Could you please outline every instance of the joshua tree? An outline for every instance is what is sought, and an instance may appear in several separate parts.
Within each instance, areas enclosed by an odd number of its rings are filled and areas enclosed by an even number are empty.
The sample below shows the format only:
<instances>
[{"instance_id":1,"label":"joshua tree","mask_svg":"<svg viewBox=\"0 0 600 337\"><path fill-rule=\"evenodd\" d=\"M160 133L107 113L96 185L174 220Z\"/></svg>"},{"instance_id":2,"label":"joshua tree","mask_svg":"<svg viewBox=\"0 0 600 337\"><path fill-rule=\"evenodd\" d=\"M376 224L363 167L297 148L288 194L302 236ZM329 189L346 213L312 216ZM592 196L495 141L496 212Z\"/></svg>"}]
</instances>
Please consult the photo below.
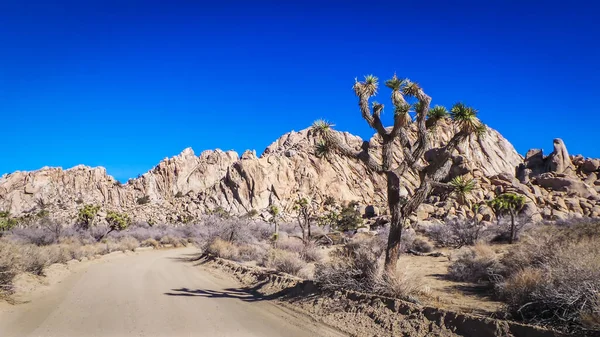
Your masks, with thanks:
<instances>
[{"instance_id":1,"label":"joshua tree","mask_svg":"<svg viewBox=\"0 0 600 337\"><path fill-rule=\"evenodd\" d=\"M271 205L268 210L271 215L271 221L274 225L275 229L275 232L273 237L275 242L276 240L277 242L279 235L279 226L278 219L280 211L279 209L280 208L275 205Z\"/></svg>"},{"instance_id":2,"label":"joshua tree","mask_svg":"<svg viewBox=\"0 0 600 337\"><path fill-rule=\"evenodd\" d=\"M311 236L311 222L314 217L314 211L310 201L304 197L299 197L294 204L294 210L297 211L297 217L298 223L302 231L302 239L305 244L310 240Z\"/></svg>"},{"instance_id":3,"label":"joshua tree","mask_svg":"<svg viewBox=\"0 0 600 337\"><path fill-rule=\"evenodd\" d=\"M99 210L100 210L100 206L97 205L87 204L84 207L79 210L78 217L78 222L83 228L88 229L93 226L94 221Z\"/></svg>"},{"instance_id":4,"label":"joshua tree","mask_svg":"<svg viewBox=\"0 0 600 337\"><path fill-rule=\"evenodd\" d=\"M477 110L460 103L455 104L449 113L445 108L437 106L430 110L431 99L418 84L406 79L400 79L395 75L384 84L392 90L391 100L394 106L393 127L385 128L380 117L385 105L375 102L369 103L369 99L378 92L378 78L369 74L364 81L356 81L353 87L362 116L370 127L376 130L381 144L381 162L371 155L368 142L364 142L362 148L357 150L347 145L337 133L332 130L332 124L321 120L314 123L313 130L322 137L315 149L316 154L321 156L334 152L363 162L371 172L384 175L387 180L387 193L388 205L391 216L391 226L386 249L385 268L388 273L395 273L397 261L400 253L402 228L406 218L412 214L436 186L451 187L439 182L446 178L451 167L451 155L458 145L472 134L481 135L486 129L477 118ZM441 129L437 122L448 118L449 114L453 121L453 137L439 149L431 162L424 161L424 153L431 148L430 137ZM412 173L420 180L417 188L411 193L400 193L406 190L402 181L405 173ZM416 140L408 136L414 116L416 124ZM394 153L399 149L403 154L402 162L394 163ZM413 106L407 100L417 100Z\"/></svg>"},{"instance_id":5,"label":"joshua tree","mask_svg":"<svg viewBox=\"0 0 600 337\"><path fill-rule=\"evenodd\" d=\"M106 218L105 218L109 225L109 229L98 241L102 240L106 236L113 231L120 231L125 229L130 226L131 221L128 215L124 213L120 213L113 211L108 211Z\"/></svg>"},{"instance_id":6,"label":"joshua tree","mask_svg":"<svg viewBox=\"0 0 600 337\"><path fill-rule=\"evenodd\" d=\"M10 217L10 215L8 211L0 211L0 236L2 236L2 231L7 231L15 227L16 226L18 221L15 219Z\"/></svg>"},{"instance_id":7,"label":"joshua tree","mask_svg":"<svg viewBox=\"0 0 600 337\"><path fill-rule=\"evenodd\" d=\"M495 213L498 218L502 215L506 214L510 215L511 221L509 243L512 244L516 238L516 233L517 231L515 222L515 218L518 212L521 211L525 204L525 198L524 196L512 193L505 193L498 196L489 202L489 206L493 209Z\"/></svg>"}]
</instances>

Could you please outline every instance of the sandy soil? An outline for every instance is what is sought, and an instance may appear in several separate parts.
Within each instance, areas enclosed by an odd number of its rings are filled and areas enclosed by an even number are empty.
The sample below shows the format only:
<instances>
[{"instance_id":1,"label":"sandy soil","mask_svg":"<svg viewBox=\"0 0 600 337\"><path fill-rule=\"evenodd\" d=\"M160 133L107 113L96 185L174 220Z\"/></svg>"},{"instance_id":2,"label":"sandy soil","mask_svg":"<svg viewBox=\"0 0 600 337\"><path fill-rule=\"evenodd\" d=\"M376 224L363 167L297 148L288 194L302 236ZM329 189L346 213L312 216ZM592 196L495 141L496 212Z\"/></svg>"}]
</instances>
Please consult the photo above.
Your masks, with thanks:
<instances>
[{"instance_id":1,"label":"sandy soil","mask_svg":"<svg viewBox=\"0 0 600 337\"><path fill-rule=\"evenodd\" d=\"M475 285L471 283L450 281L447 277L448 267L451 261L446 257L416 256L405 254L400 257L398 264L398 268L406 268L407 274L411 275L420 285L421 288L429 295L420 297L421 302L426 305L467 313L480 314L486 316L491 315L501 309L503 303L493 300L490 296L490 292L482 286ZM448 254L451 252L445 249L444 253Z\"/></svg>"},{"instance_id":2,"label":"sandy soil","mask_svg":"<svg viewBox=\"0 0 600 337\"><path fill-rule=\"evenodd\" d=\"M343 336L345 335L306 316L253 296L232 279L191 262L190 257L198 253L194 248L186 248L117 255L73 266L68 274L63 272L55 273L54 279L46 280L48 284L19 299L30 302L16 305L1 304L0 309L0 336L58 336L62 337L107 336L115 337L126 336L309 336Z\"/></svg>"}]
</instances>

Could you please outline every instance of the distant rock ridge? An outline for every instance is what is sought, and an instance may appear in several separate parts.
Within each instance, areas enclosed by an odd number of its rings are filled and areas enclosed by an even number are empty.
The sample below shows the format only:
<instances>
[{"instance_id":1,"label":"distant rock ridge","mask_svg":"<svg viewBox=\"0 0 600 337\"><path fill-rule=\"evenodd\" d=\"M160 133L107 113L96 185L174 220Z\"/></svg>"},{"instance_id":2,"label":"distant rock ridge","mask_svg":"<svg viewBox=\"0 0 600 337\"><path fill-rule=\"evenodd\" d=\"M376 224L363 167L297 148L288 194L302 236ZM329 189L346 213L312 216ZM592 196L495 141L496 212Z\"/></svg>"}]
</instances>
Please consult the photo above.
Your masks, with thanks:
<instances>
[{"instance_id":1,"label":"distant rock ridge","mask_svg":"<svg viewBox=\"0 0 600 337\"><path fill-rule=\"evenodd\" d=\"M263 211L272 204L278 205L285 212L292 212L292 201L300 195L307 196L319 201L329 196L340 202L357 201L363 205L385 206L385 182L383 178L367 171L361 163L335 155L325 158L317 158L313 152L317 139L310 129L285 133L265 149L259 157L254 150L247 150L241 155L234 151L205 150L198 157L191 148L186 148L178 155L164 159L147 172L123 185L108 174L104 168L79 165L69 169L45 167L39 170L28 172L18 171L0 177L0 210L9 211L12 216L24 216L38 212L42 207L66 222L73 221L80 205L90 203L102 205L106 208L130 212L136 220L173 223L184 221L219 208L236 215L242 215L252 210ZM554 140L554 152L545 158L541 150L530 150L524 158L517 153L512 145L495 130L489 129L483 138L471 137L453 155L453 167L447 179L466 174L478 179L482 187L475 192L475 201L486 200L501 192L512 191L527 195L526 213L535 218L561 218L572 214L600 216L600 204L598 200L600 160L569 156L565 145L560 139ZM414 220L461 215L455 202L433 195L413 217ZM359 137L345 132L340 134L348 146L359 147L364 141ZM451 138L451 132L439 132L432 140L435 148ZM409 175L404 178L405 187L411 192L417 181ZM375 149L380 146L377 136L368 140ZM149 202L142 205L139 199L148 196ZM399 162L403 158L400 151L394 155ZM436 152L433 148L427 155L434 156ZM378 156L377 149L372 154Z\"/></svg>"}]
</instances>

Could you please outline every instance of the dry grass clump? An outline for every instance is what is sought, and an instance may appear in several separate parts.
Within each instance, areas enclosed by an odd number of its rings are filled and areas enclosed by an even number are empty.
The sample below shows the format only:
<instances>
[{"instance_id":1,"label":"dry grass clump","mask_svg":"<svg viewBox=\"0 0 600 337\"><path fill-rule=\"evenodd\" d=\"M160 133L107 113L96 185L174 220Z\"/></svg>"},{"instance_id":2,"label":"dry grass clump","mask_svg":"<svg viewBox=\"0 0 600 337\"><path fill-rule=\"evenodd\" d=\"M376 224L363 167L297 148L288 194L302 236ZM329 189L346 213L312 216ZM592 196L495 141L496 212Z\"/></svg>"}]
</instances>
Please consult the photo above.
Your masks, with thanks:
<instances>
[{"instance_id":1,"label":"dry grass clump","mask_svg":"<svg viewBox=\"0 0 600 337\"><path fill-rule=\"evenodd\" d=\"M267 254L265 258L262 263L265 267L277 270L278 271L298 276L300 272L306 265L306 264L300 257L297 253L279 249L271 249Z\"/></svg>"},{"instance_id":2,"label":"dry grass clump","mask_svg":"<svg viewBox=\"0 0 600 337\"><path fill-rule=\"evenodd\" d=\"M311 263L316 262L316 263L320 262L323 258L323 256L322 252L314 243L310 242L302 247L302 249L299 254L302 259L306 262Z\"/></svg>"},{"instance_id":3,"label":"dry grass clump","mask_svg":"<svg viewBox=\"0 0 600 337\"><path fill-rule=\"evenodd\" d=\"M375 279L373 292L382 295L396 298L415 303L418 303L418 296L427 295L423 289L418 279L406 269L399 268L393 275L383 273Z\"/></svg>"},{"instance_id":4,"label":"dry grass clump","mask_svg":"<svg viewBox=\"0 0 600 337\"><path fill-rule=\"evenodd\" d=\"M508 305L508 309L514 318L536 323L553 324L558 326L577 325L600 330L600 303L598 299L600 292L600 222L586 223L575 223L571 226L546 226L536 230L522 240L520 244L511 248L502 260L496 272L496 285L499 295Z\"/></svg>"},{"instance_id":5,"label":"dry grass clump","mask_svg":"<svg viewBox=\"0 0 600 337\"><path fill-rule=\"evenodd\" d=\"M239 248L231 242L223 240L218 237L211 241L206 248L206 252L207 252L213 255L224 259L228 259L237 261L239 258Z\"/></svg>"},{"instance_id":6,"label":"dry grass clump","mask_svg":"<svg viewBox=\"0 0 600 337\"><path fill-rule=\"evenodd\" d=\"M0 295L9 293L12 289L12 280L19 272L18 268L19 264L19 256L16 245L12 243L5 240L0 240Z\"/></svg>"},{"instance_id":7,"label":"dry grass clump","mask_svg":"<svg viewBox=\"0 0 600 337\"><path fill-rule=\"evenodd\" d=\"M239 246L239 261L261 261L266 257L267 249L262 245L251 245L248 244Z\"/></svg>"},{"instance_id":8,"label":"dry grass clump","mask_svg":"<svg viewBox=\"0 0 600 337\"><path fill-rule=\"evenodd\" d=\"M376 294L403 299L413 302L417 301L415 297L421 293L419 281L404 269L399 269L395 275L384 274L382 259L383 247L380 239L376 238L356 240L333 252L330 261L316 265L315 274L315 280L322 289L333 291L343 289Z\"/></svg>"},{"instance_id":9,"label":"dry grass clump","mask_svg":"<svg viewBox=\"0 0 600 337\"><path fill-rule=\"evenodd\" d=\"M498 262L497 254L489 246L482 244L478 244L474 246L462 249L451 257L452 261L451 265L448 268L448 275L452 280L467 282L475 282L475 283L489 280L489 276L496 266Z\"/></svg>"},{"instance_id":10,"label":"dry grass clump","mask_svg":"<svg viewBox=\"0 0 600 337\"><path fill-rule=\"evenodd\" d=\"M160 247L160 243L156 240L152 238L150 238L141 242L140 246L143 247L152 247L155 249L161 248Z\"/></svg>"},{"instance_id":11,"label":"dry grass clump","mask_svg":"<svg viewBox=\"0 0 600 337\"><path fill-rule=\"evenodd\" d=\"M422 238L418 237L412 242L411 249L417 252L424 253L429 253L433 251L433 246L427 241Z\"/></svg>"},{"instance_id":12,"label":"dry grass clump","mask_svg":"<svg viewBox=\"0 0 600 337\"><path fill-rule=\"evenodd\" d=\"M169 244L173 246L174 247L181 247L185 246L186 242L186 241L179 238L168 235L166 236L165 236L160 239L160 243L163 245L167 245Z\"/></svg>"},{"instance_id":13,"label":"dry grass clump","mask_svg":"<svg viewBox=\"0 0 600 337\"><path fill-rule=\"evenodd\" d=\"M378 260L383 251L376 239L360 241L354 241L332 252L330 261L321 264L317 264L315 270L315 280L324 290L335 290L346 289L364 292L371 292L374 288L374 282L379 274Z\"/></svg>"},{"instance_id":14,"label":"dry grass clump","mask_svg":"<svg viewBox=\"0 0 600 337\"><path fill-rule=\"evenodd\" d=\"M119 245L122 251L133 251L137 248L140 247L140 242L134 238L129 236L124 236L126 237L122 237L119 241Z\"/></svg>"}]
</instances>

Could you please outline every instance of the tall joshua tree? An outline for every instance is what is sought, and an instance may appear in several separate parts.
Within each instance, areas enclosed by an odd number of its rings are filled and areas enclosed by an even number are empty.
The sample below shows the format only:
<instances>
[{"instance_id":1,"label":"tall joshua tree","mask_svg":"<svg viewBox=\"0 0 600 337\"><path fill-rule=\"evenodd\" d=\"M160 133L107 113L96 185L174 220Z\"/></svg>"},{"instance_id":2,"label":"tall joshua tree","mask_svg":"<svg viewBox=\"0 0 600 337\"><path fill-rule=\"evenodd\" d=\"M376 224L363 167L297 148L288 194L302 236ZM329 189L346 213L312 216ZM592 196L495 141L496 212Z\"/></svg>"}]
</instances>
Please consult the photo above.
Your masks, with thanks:
<instances>
[{"instance_id":1,"label":"tall joshua tree","mask_svg":"<svg viewBox=\"0 0 600 337\"><path fill-rule=\"evenodd\" d=\"M391 99L394 107L393 126L385 128L381 119L381 114L384 108L383 104L368 101L378 92L378 78L369 74L364 81L356 81L353 87L363 119L376 131L380 138L381 145L381 162L371 155L368 142L359 149L355 149L347 145L336 131L332 130L332 124L321 120L314 123L312 128L321 138L315 149L316 154L320 156L334 152L363 162L370 171L385 176L387 181L387 193L388 205L391 216L391 226L386 250L385 269L387 273L395 273L400 251L402 229L406 218L411 215L432 191L434 187L445 187L451 189L452 185L440 182L448 175L452 163L450 154L471 134L481 135L486 129L478 119L476 110L461 103L455 104L449 114L445 107L437 106L430 108L431 99L418 84L407 79L400 79L395 75L384 84L392 90ZM441 131L439 122L451 116L453 137L437 151L435 158L427 163L423 156L431 147L430 137ZM401 193L406 191L403 181L405 174L410 172L420 179L419 186L411 193ZM409 133L412 123L416 123L416 140L412 141ZM394 163L394 154L398 149L403 153L403 161ZM407 100L416 100L412 106Z\"/></svg>"}]
</instances>

